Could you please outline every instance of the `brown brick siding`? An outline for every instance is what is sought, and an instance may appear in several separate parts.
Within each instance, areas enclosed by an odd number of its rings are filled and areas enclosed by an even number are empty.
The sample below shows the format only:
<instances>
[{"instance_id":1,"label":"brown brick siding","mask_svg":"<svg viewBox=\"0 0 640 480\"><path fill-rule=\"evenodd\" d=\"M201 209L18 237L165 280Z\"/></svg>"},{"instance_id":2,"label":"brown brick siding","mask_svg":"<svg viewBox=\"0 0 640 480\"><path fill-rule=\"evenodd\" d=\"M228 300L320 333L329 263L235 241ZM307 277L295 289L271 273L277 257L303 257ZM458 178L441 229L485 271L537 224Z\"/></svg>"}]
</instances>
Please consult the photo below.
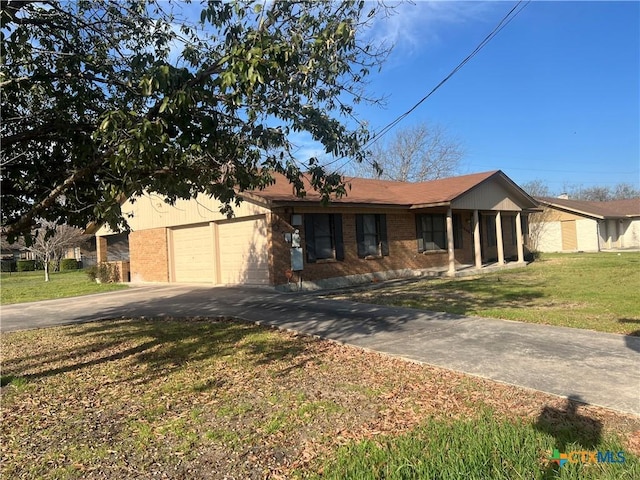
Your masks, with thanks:
<instances>
[{"instance_id":1,"label":"brown brick siding","mask_svg":"<svg viewBox=\"0 0 640 480\"><path fill-rule=\"evenodd\" d=\"M131 232L129 239L131 280L134 281L169 282L168 261L167 236L166 227Z\"/></svg>"},{"instance_id":2,"label":"brown brick siding","mask_svg":"<svg viewBox=\"0 0 640 480\"><path fill-rule=\"evenodd\" d=\"M447 267L448 257L446 252L419 253L416 238L415 214L409 211L386 209L350 209L332 208L328 210L296 209L295 213L319 213L342 213L344 247L345 257L344 261L307 263L306 258L302 274L303 280L315 280L384 271L407 269L424 269L436 267ZM371 260L360 259L357 254L356 229L356 218L357 213L382 213L387 215L387 231L390 255ZM280 209L272 213L272 254L270 262L271 281L275 284L288 283L284 272L290 268L290 245L284 241L284 233L293 231L293 227L289 223L292 215ZM463 234L463 249L455 251L456 262L469 264L473 262L473 238L469 223L471 212L453 212L462 214ZM304 227L298 227L302 238L302 244L304 248ZM430 213L444 213L444 210L431 210ZM299 277L294 276L294 282Z\"/></svg>"}]
</instances>

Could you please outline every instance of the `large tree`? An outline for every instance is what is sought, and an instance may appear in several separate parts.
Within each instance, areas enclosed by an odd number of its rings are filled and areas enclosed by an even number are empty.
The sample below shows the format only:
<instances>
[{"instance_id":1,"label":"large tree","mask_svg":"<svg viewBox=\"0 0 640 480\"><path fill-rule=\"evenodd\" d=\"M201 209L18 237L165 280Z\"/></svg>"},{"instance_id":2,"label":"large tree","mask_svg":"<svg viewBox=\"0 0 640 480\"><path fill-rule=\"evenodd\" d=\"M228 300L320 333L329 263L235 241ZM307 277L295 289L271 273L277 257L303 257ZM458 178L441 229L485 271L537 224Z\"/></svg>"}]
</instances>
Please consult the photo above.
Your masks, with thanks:
<instances>
[{"instance_id":1,"label":"large tree","mask_svg":"<svg viewBox=\"0 0 640 480\"><path fill-rule=\"evenodd\" d=\"M437 179L453 175L459 170L461 160L464 155L464 149L460 141L451 136L442 125L421 122L411 126L399 129L387 140L383 139L372 144L370 154L365 162L354 165L353 170L355 175L373 178L383 178L391 180L407 182L418 182Z\"/></svg>"},{"instance_id":2,"label":"large tree","mask_svg":"<svg viewBox=\"0 0 640 480\"><path fill-rule=\"evenodd\" d=\"M114 228L122 227L121 199L149 190L164 195L169 202L203 193L210 194L232 207L237 192L271 183L270 171L284 172L300 194L304 194L299 174L306 170L314 187L326 198L346 192L338 174L327 174L314 158L293 159L288 133L305 131L322 144L327 154L362 160L368 134L359 121L353 129L353 104L366 99L361 86L370 69L378 66L385 52L362 40L361 33L380 7L355 1L256 2L252 1L203 2L200 16L194 21L182 8L198 6L160 0L78 0L71 2L20 0L1 0L2 41L1 99L2 229L11 236L26 232L43 219L82 227L90 221L106 222Z\"/></svg>"}]
</instances>

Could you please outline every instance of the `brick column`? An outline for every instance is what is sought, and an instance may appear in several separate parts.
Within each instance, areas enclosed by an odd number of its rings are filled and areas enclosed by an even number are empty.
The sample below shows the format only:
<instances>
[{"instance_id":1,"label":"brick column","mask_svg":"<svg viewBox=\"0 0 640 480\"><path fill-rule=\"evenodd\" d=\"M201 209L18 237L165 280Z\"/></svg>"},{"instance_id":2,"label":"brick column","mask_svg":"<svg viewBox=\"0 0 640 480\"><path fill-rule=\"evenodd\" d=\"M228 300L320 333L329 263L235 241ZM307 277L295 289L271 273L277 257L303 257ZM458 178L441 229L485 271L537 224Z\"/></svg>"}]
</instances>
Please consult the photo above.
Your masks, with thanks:
<instances>
[{"instance_id":1,"label":"brick column","mask_svg":"<svg viewBox=\"0 0 640 480\"><path fill-rule=\"evenodd\" d=\"M98 263L107 262L107 238L100 236L96 238L96 254Z\"/></svg>"}]
</instances>

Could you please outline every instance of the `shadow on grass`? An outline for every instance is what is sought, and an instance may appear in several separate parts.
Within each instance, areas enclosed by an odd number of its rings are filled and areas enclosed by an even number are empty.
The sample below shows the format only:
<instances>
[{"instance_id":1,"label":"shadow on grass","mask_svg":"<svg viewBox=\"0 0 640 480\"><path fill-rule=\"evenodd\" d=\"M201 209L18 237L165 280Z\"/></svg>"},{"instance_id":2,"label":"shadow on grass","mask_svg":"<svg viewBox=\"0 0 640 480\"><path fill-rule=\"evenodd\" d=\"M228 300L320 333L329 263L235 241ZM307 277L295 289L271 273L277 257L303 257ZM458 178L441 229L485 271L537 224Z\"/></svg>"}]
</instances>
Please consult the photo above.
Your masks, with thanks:
<instances>
[{"instance_id":1,"label":"shadow on grass","mask_svg":"<svg viewBox=\"0 0 640 480\"><path fill-rule=\"evenodd\" d=\"M166 376L188 364L204 361L216 361L232 355L256 366L299 357L306 347L304 341L269 335L270 329L222 319L152 319L114 320L101 321L82 326L60 338L59 349L5 361L3 366L5 371L29 369L37 372L20 375L26 380L50 377L120 360L129 360L134 365L145 366L138 374L133 367L126 381L140 380L149 381ZM221 379L206 379L197 388L205 390L219 388ZM88 345L74 345L74 337L83 343L90 341Z\"/></svg>"},{"instance_id":2,"label":"shadow on grass","mask_svg":"<svg viewBox=\"0 0 640 480\"><path fill-rule=\"evenodd\" d=\"M635 330L625 335L625 343L628 348L637 352L640 352L640 330ZM640 324L640 320L636 319L622 318L617 320L619 323L628 324Z\"/></svg>"},{"instance_id":3,"label":"shadow on grass","mask_svg":"<svg viewBox=\"0 0 640 480\"><path fill-rule=\"evenodd\" d=\"M530 308L539 304L539 300L547 296L542 289L543 283L536 284L519 282L511 278L505 280L498 274L474 279L435 280L420 281L413 285L405 285L399 288L395 288L375 290L375 303L404 306L429 310L446 312L463 315L472 314L480 310L503 308ZM355 294L361 300L367 301L366 294Z\"/></svg>"},{"instance_id":4,"label":"shadow on grass","mask_svg":"<svg viewBox=\"0 0 640 480\"><path fill-rule=\"evenodd\" d=\"M554 437L554 455L567 453L573 444L577 444L581 450L596 450L602 439L602 422L598 420L578 413L576 409L585 403L580 396L568 396L565 407L561 409L545 406L534 425L534 429ZM559 456L558 459L551 459L545 473L544 478L556 478L558 470L561 465Z\"/></svg>"}]
</instances>

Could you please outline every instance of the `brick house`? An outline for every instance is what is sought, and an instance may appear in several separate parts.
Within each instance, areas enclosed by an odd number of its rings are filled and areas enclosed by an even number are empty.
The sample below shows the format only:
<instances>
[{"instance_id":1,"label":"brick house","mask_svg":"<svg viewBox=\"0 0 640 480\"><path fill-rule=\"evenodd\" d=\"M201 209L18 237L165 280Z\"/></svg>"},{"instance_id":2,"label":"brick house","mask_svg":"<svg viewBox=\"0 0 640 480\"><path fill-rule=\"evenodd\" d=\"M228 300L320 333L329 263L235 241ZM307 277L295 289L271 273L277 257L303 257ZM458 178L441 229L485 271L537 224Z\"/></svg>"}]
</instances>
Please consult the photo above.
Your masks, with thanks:
<instances>
[{"instance_id":1,"label":"brick house","mask_svg":"<svg viewBox=\"0 0 640 480\"><path fill-rule=\"evenodd\" d=\"M234 209L235 217L229 220L219 212L219 202L207 197L179 201L173 206L166 204L161 197L149 194L123 204L131 229L128 239L131 280L151 282L202 282L216 284L236 284L281 285L302 280L322 285L340 279L354 281L409 276L436 269L452 275L460 268L479 268L488 263L523 262L527 212L537 207L537 203L500 170L419 183L408 183L356 178L349 180L348 195L323 207L317 194L309 187L304 198L296 197L286 179L277 176L274 184L262 190L242 193L243 203ZM98 259L103 262L109 258L109 246L116 237L103 226L97 232ZM297 237L301 248L295 248Z\"/></svg>"}]
</instances>

